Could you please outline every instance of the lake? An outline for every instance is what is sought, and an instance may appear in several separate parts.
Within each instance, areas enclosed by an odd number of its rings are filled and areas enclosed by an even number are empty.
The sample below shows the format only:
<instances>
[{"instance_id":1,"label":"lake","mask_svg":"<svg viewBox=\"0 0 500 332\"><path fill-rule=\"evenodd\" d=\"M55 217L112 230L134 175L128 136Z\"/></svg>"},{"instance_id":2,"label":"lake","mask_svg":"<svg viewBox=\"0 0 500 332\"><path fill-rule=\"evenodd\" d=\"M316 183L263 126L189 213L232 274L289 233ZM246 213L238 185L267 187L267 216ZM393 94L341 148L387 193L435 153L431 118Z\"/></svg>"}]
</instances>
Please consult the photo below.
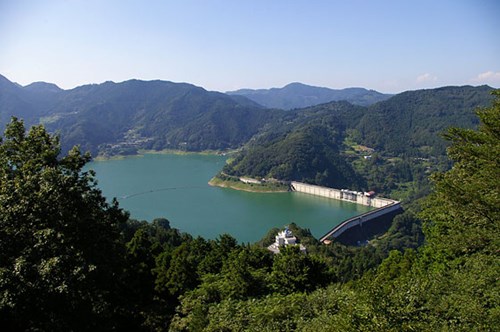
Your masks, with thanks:
<instances>
[{"instance_id":1,"label":"lake","mask_svg":"<svg viewBox=\"0 0 500 332\"><path fill-rule=\"evenodd\" d=\"M121 207L130 212L132 218L149 221L159 217L167 218L172 226L195 236L199 235L212 240L222 233L228 233L241 242L257 242L273 227L283 227L292 222L303 228L309 228L314 236L318 238L343 220L370 210L365 206L295 192L281 193L254 193L209 186L208 182L225 164L226 157L213 155L189 154L185 155L169 154L147 154L140 157L129 157L117 160L95 161L88 164L85 169L95 169L98 182L98 186L109 201L116 196Z\"/></svg>"}]
</instances>

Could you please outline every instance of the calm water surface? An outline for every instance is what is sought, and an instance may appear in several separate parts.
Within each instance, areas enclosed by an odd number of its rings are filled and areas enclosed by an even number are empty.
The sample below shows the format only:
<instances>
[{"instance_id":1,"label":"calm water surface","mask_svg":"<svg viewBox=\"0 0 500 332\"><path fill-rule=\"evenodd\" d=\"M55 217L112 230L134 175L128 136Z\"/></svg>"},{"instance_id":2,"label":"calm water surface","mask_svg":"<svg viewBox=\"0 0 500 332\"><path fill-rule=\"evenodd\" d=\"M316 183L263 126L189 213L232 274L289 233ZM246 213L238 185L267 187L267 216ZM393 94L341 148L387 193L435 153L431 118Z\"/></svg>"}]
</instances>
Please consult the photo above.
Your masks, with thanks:
<instances>
[{"instance_id":1,"label":"calm water surface","mask_svg":"<svg viewBox=\"0 0 500 332\"><path fill-rule=\"evenodd\" d=\"M207 182L223 167L226 158L222 156L202 155L148 154L142 157L132 157L119 160L100 161L89 163L87 167L96 171L99 187L108 199L116 197L122 207L130 212L132 218L149 221L158 217L164 217L170 220L171 226L194 235L212 239L223 233L229 233L241 242L255 242L262 238L272 227L282 227L293 222L304 228L309 228L315 237L319 237L343 220L369 210L369 208L351 203L332 200L299 193L251 193L209 186Z\"/></svg>"}]
</instances>

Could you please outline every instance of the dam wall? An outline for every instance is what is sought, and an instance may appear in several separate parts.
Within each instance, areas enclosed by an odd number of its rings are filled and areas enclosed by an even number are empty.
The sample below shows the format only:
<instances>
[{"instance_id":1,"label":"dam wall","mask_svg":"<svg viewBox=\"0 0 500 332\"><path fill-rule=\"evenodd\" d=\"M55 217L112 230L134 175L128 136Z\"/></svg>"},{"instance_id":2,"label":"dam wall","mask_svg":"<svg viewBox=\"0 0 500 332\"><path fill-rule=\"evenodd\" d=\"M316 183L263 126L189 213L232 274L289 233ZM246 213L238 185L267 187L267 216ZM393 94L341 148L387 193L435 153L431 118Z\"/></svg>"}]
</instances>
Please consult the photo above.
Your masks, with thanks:
<instances>
[{"instance_id":1,"label":"dam wall","mask_svg":"<svg viewBox=\"0 0 500 332\"><path fill-rule=\"evenodd\" d=\"M374 193L368 193L353 191L345 189L340 189L330 188L313 185L297 182L291 182L290 184L291 190L308 194L334 199L350 202L367 206L373 207L376 209L345 220L336 226L319 239L322 242L332 238L336 238L346 231L357 226L362 227L363 223L374 220L375 221L385 215L397 213L402 210L400 203L401 202L385 198L374 197Z\"/></svg>"},{"instance_id":2,"label":"dam wall","mask_svg":"<svg viewBox=\"0 0 500 332\"><path fill-rule=\"evenodd\" d=\"M366 193L348 190L346 189L340 189L330 188L307 184L299 182L291 182L290 186L293 191L310 194L323 197L340 200L347 201L349 202L377 208L383 207L391 204L397 201L384 198L374 197Z\"/></svg>"}]
</instances>

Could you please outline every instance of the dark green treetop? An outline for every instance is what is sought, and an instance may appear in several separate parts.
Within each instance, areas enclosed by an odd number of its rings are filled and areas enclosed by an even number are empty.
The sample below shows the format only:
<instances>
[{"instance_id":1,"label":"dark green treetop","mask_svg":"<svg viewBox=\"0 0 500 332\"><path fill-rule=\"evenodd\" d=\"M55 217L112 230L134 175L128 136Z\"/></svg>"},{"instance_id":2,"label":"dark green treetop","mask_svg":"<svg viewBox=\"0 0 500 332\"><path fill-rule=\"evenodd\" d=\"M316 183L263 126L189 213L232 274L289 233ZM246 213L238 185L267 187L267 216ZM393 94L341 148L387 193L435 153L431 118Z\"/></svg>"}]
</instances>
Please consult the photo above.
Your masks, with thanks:
<instances>
[{"instance_id":1,"label":"dark green treetop","mask_svg":"<svg viewBox=\"0 0 500 332\"><path fill-rule=\"evenodd\" d=\"M93 172L84 172L82 168L90 160L90 155L82 155L76 146L65 156L59 157L60 147L58 138L47 133L43 126L36 126L26 132L23 122L13 117L0 143L0 325L11 329L72 330L90 329L96 326L106 328L115 323L112 319L118 309L114 299L116 280L119 271L122 254L119 243L118 225L126 221L128 217L115 202L108 204L96 186Z\"/></svg>"}]
</instances>

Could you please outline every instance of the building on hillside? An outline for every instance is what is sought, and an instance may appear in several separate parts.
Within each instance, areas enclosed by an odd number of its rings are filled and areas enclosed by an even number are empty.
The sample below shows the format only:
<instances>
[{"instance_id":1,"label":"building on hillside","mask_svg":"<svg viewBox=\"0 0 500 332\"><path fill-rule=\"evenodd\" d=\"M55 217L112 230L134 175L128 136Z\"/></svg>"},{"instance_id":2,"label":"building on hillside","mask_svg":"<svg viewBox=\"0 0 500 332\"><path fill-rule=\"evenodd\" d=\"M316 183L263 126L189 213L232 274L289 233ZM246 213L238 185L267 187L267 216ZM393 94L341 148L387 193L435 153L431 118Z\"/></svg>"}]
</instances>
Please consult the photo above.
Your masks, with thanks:
<instances>
[{"instance_id":1,"label":"building on hillside","mask_svg":"<svg viewBox=\"0 0 500 332\"><path fill-rule=\"evenodd\" d=\"M279 232L277 236L275 238L275 242L269 246L268 245L268 250L269 250L276 254L280 252L280 247L292 245L295 246L299 246L301 252L306 252L306 247L301 244L297 243L297 238L293 235L291 230L287 226L284 231Z\"/></svg>"},{"instance_id":2,"label":"building on hillside","mask_svg":"<svg viewBox=\"0 0 500 332\"><path fill-rule=\"evenodd\" d=\"M240 176L239 180L244 183L247 184L262 184L262 181L256 179L241 177Z\"/></svg>"}]
</instances>

